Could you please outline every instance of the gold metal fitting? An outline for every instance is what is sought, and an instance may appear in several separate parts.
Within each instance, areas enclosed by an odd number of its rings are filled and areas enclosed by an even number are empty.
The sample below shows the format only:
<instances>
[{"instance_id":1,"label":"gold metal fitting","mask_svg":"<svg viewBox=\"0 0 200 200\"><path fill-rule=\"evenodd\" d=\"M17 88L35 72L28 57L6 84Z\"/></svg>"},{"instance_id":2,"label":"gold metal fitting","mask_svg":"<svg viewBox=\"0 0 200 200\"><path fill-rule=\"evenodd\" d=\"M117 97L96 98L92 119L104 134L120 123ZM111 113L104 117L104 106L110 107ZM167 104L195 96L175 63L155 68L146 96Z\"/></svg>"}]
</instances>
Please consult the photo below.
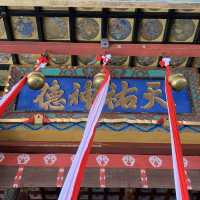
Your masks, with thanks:
<instances>
[{"instance_id":1,"label":"gold metal fitting","mask_svg":"<svg viewBox=\"0 0 200 200\"><path fill-rule=\"evenodd\" d=\"M44 86L45 80L45 76L40 72L33 72L29 74L27 78L28 78L27 82L29 87L34 90L38 90L42 88Z\"/></svg>"},{"instance_id":2,"label":"gold metal fitting","mask_svg":"<svg viewBox=\"0 0 200 200\"><path fill-rule=\"evenodd\" d=\"M187 86L187 81L183 74L179 73L178 74L174 74L170 75L168 80L170 84L174 90L179 91L183 89Z\"/></svg>"},{"instance_id":3,"label":"gold metal fitting","mask_svg":"<svg viewBox=\"0 0 200 200\"><path fill-rule=\"evenodd\" d=\"M99 88L99 87L104 80L105 78L105 74L101 72L99 73L94 76L93 83L94 88Z\"/></svg>"}]
</instances>

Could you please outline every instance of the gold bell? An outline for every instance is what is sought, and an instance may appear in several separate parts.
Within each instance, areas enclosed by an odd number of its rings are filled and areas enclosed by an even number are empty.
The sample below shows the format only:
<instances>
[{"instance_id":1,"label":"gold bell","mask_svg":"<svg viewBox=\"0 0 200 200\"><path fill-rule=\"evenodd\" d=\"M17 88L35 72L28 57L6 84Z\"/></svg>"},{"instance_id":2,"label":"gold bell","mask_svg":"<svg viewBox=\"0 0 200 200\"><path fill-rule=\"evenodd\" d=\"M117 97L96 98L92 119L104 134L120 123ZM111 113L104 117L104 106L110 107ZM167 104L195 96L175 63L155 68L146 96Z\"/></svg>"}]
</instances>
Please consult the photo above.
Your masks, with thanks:
<instances>
[{"instance_id":1,"label":"gold bell","mask_svg":"<svg viewBox=\"0 0 200 200\"><path fill-rule=\"evenodd\" d=\"M38 90L40 89L44 86L45 80L45 76L40 72L33 72L29 74L27 78L27 82L29 87L34 90Z\"/></svg>"},{"instance_id":2,"label":"gold bell","mask_svg":"<svg viewBox=\"0 0 200 200\"><path fill-rule=\"evenodd\" d=\"M101 72L99 73L94 76L93 83L94 88L99 88L99 87L104 80L105 78L105 74Z\"/></svg>"},{"instance_id":3,"label":"gold bell","mask_svg":"<svg viewBox=\"0 0 200 200\"><path fill-rule=\"evenodd\" d=\"M187 86L187 81L183 74L177 73L179 74L174 74L170 75L168 80L170 84L174 90L179 91L183 89Z\"/></svg>"}]
</instances>

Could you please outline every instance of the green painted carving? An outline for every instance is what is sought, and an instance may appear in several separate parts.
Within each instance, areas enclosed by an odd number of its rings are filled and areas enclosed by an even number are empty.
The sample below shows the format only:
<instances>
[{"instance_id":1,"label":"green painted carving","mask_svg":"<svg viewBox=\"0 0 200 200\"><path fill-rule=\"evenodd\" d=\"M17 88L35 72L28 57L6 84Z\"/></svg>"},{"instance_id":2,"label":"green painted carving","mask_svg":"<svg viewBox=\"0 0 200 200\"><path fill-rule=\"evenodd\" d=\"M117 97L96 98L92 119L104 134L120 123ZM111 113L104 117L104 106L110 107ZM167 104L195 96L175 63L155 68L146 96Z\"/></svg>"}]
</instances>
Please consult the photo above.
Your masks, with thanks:
<instances>
[{"instance_id":1,"label":"green painted carving","mask_svg":"<svg viewBox=\"0 0 200 200\"><path fill-rule=\"evenodd\" d=\"M50 68L43 68L45 69L41 69L42 73L47 76L55 76L60 74L61 70L57 68L54 69Z\"/></svg>"},{"instance_id":2,"label":"green painted carving","mask_svg":"<svg viewBox=\"0 0 200 200\"><path fill-rule=\"evenodd\" d=\"M153 117L154 120L159 120L160 118L160 116L158 115L156 115L154 116Z\"/></svg>"},{"instance_id":3,"label":"green painted carving","mask_svg":"<svg viewBox=\"0 0 200 200\"><path fill-rule=\"evenodd\" d=\"M129 68L130 69L125 69L123 75L126 77L132 77L133 73L133 70Z\"/></svg>"},{"instance_id":4,"label":"green painted carving","mask_svg":"<svg viewBox=\"0 0 200 200\"><path fill-rule=\"evenodd\" d=\"M116 75L114 76L119 77L122 73L123 71L120 69L116 69L113 71L113 75Z\"/></svg>"},{"instance_id":5,"label":"green painted carving","mask_svg":"<svg viewBox=\"0 0 200 200\"><path fill-rule=\"evenodd\" d=\"M5 84L4 80L1 80L0 78L0 86L5 86Z\"/></svg>"},{"instance_id":6,"label":"green painted carving","mask_svg":"<svg viewBox=\"0 0 200 200\"><path fill-rule=\"evenodd\" d=\"M162 70L148 70L148 75L151 77L161 77L161 78L165 77L165 72Z\"/></svg>"},{"instance_id":7,"label":"green painted carving","mask_svg":"<svg viewBox=\"0 0 200 200\"><path fill-rule=\"evenodd\" d=\"M9 188L10 189L5 189L4 194L4 200L17 200L20 190L19 189Z\"/></svg>"},{"instance_id":8,"label":"green painted carving","mask_svg":"<svg viewBox=\"0 0 200 200\"><path fill-rule=\"evenodd\" d=\"M144 70L135 70L132 77L141 78L150 77L148 75L148 71Z\"/></svg>"},{"instance_id":9,"label":"green painted carving","mask_svg":"<svg viewBox=\"0 0 200 200\"><path fill-rule=\"evenodd\" d=\"M79 76L83 76L84 75L83 70L84 69L80 68L76 70L76 74Z\"/></svg>"}]
</instances>

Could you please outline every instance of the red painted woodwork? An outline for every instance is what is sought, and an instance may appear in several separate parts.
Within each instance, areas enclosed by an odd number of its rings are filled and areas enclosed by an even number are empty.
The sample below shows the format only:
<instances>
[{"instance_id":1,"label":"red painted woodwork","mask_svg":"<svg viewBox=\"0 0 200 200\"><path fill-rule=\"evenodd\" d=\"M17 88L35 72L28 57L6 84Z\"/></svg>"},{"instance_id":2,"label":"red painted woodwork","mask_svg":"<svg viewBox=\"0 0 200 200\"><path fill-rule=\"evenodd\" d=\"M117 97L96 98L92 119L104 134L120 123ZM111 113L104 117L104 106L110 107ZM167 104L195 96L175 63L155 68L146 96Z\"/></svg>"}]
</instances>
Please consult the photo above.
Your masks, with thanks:
<instances>
[{"instance_id":1,"label":"red painted woodwork","mask_svg":"<svg viewBox=\"0 0 200 200\"><path fill-rule=\"evenodd\" d=\"M106 53L111 53L112 55L125 56L176 56L200 57L200 45L194 44L115 44L111 44L109 49L103 49L100 47L100 43L75 43L65 42L67 43L61 42L43 42L21 41L0 41L0 53L9 53L24 54L22 53L39 54L43 53L47 50L49 53L56 54L79 55L98 55Z\"/></svg>"},{"instance_id":2,"label":"red painted woodwork","mask_svg":"<svg viewBox=\"0 0 200 200\"><path fill-rule=\"evenodd\" d=\"M172 169L172 160L171 156L161 155L143 155L121 154L90 154L87 164L87 167L92 168L123 168L146 169ZM70 166L74 156L73 154L29 154L23 153L25 154L20 154L0 153L0 166L4 166L35 167L46 167L61 168L65 168ZM200 156L184 156L184 165L185 169L195 170L200 169Z\"/></svg>"},{"instance_id":3,"label":"red painted woodwork","mask_svg":"<svg viewBox=\"0 0 200 200\"><path fill-rule=\"evenodd\" d=\"M99 143L95 142L92 149L92 153L95 154L103 154L107 153L112 154L145 154L149 155L153 154L166 155L171 155L171 153L170 144L160 143L159 144L155 143L130 143L108 142L103 142ZM79 144L78 142L44 142L22 141L0 141L0 151L2 152L15 153L22 153L24 152L31 153L75 153ZM196 156L200 155L200 145L196 144L183 144L183 151L184 155L191 156Z\"/></svg>"}]
</instances>

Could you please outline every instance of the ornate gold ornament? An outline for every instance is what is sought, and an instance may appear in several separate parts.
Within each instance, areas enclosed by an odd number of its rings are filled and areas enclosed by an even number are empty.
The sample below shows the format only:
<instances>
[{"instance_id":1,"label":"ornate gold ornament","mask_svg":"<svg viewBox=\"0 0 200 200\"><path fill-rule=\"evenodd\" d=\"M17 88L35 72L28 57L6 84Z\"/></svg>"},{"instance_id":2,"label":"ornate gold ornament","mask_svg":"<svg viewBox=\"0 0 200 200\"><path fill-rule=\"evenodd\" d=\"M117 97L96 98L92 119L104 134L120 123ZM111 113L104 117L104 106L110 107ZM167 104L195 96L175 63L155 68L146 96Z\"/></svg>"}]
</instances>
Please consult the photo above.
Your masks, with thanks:
<instances>
[{"instance_id":1,"label":"ornate gold ornament","mask_svg":"<svg viewBox=\"0 0 200 200\"><path fill-rule=\"evenodd\" d=\"M27 78L27 82L29 87L34 90L38 90L40 89L44 86L45 80L45 76L40 72L33 72L29 74Z\"/></svg>"},{"instance_id":2,"label":"ornate gold ornament","mask_svg":"<svg viewBox=\"0 0 200 200\"><path fill-rule=\"evenodd\" d=\"M104 80L105 78L105 74L101 72L99 73L94 76L93 83L94 88L99 88L99 87Z\"/></svg>"},{"instance_id":3,"label":"ornate gold ornament","mask_svg":"<svg viewBox=\"0 0 200 200\"><path fill-rule=\"evenodd\" d=\"M39 125L43 124L43 120L44 118L43 114L38 113L33 115L34 117L34 124L39 124Z\"/></svg>"},{"instance_id":4,"label":"ornate gold ornament","mask_svg":"<svg viewBox=\"0 0 200 200\"><path fill-rule=\"evenodd\" d=\"M174 90L179 91L183 89L187 86L187 81L183 74L177 73L179 74L174 74L170 75L169 79L168 80L170 84Z\"/></svg>"},{"instance_id":5,"label":"ornate gold ornament","mask_svg":"<svg viewBox=\"0 0 200 200\"><path fill-rule=\"evenodd\" d=\"M158 124L158 120L156 120L150 119L152 120L144 119L131 119L124 117L122 118L114 118L116 119L110 118L102 118L98 121L104 123L121 123L138 124ZM87 122L88 118L87 117L75 118L59 118L55 117L57 118L48 118L50 124L51 123L72 123ZM28 118L7 118L5 119L0 119L0 123L23 123L28 120L30 119ZM198 121L186 121L182 120L177 122L183 125L185 125L200 126L200 122ZM163 123L165 124L167 121Z\"/></svg>"}]
</instances>

